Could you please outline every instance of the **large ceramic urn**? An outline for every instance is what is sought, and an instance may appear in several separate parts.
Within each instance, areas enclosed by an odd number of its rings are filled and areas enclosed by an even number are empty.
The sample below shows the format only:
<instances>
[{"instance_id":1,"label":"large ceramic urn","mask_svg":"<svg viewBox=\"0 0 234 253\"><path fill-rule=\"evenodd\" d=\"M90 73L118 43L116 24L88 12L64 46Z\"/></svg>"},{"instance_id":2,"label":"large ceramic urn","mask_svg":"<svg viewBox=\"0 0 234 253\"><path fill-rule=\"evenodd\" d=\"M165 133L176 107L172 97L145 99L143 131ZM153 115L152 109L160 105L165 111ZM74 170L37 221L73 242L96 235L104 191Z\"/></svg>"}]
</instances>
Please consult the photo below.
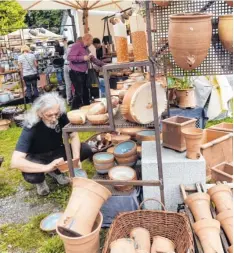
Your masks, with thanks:
<instances>
[{"instance_id":1,"label":"large ceramic urn","mask_svg":"<svg viewBox=\"0 0 234 253\"><path fill-rule=\"evenodd\" d=\"M229 15L224 15L219 17L219 21L218 28L219 37L225 49L232 53L233 51L233 14L227 14Z\"/></svg>"},{"instance_id":2,"label":"large ceramic urn","mask_svg":"<svg viewBox=\"0 0 234 253\"><path fill-rule=\"evenodd\" d=\"M212 35L212 31L211 14L192 13L184 14L179 14L171 15L170 17L169 32L168 36L169 42L169 48L172 55L176 64L181 68L185 70L192 70L198 67L203 62L207 55L210 47Z\"/></svg>"},{"instance_id":3,"label":"large ceramic urn","mask_svg":"<svg viewBox=\"0 0 234 253\"><path fill-rule=\"evenodd\" d=\"M147 82L137 82L130 87L125 96L120 110L124 118L131 122L142 124L148 124L154 121L153 110L153 106L151 88L151 83L146 81ZM162 87L160 82L156 82L157 95L158 103L158 112L160 116L162 112L166 109L166 96L165 89Z\"/></svg>"}]
</instances>

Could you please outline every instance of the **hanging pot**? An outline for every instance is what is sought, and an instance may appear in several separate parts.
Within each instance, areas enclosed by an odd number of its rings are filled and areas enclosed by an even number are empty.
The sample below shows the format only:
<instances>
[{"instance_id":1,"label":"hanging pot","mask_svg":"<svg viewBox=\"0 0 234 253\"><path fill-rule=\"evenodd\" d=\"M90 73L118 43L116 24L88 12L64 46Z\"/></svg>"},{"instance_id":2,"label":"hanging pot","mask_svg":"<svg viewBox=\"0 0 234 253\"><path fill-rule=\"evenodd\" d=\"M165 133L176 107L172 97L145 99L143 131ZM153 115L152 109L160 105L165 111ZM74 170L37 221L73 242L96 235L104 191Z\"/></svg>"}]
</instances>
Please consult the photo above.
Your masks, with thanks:
<instances>
[{"instance_id":1,"label":"hanging pot","mask_svg":"<svg viewBox=\"0 0 234 253\"><path fill-rule=\"evenodd\" d=\"M233 7L233 0L229 1L224 1L231 7Z\"/></svg>"},{"instance_id":2,"label":"hanging pot","mask_svg":"<svg viewBox=\"0 0 234 253\"><path fill-rule=\"evenodd\" d=\"M212 219L205 219L197 222L193 224L193 228L200 241L203 248L203 252L206 253L216 252L220 253L224 253L220 237L220 222L216 220Z\"/></svg>"},{"instance_id":3,"label":"hanging pot","mask_svg":"<svg viewBox=\"0 0 234 253\"><path fill-rule=\"evenodd\" d=\"M135 249L134 241L131 239L126 238L122 238L112 242L110 246L110 253L124 253L122 252L130 253L134 253L136 252Z\"/></svg>"},{"instance_id":4,"label":"hanging pot","mask_svg":"<svg viewBox=\"0 0 234 253\"><path fill-rule=\"evenodd\" d=\"M87 179L83 178L73 178L73 186L72 193L70 198L66 209L61 219L58 224L58 227L60 227L65 231L71 231L82 236L88 235L92 230L95 220L102 205L111 195L111 193L108 189L97 183L92 180Z\"/></svg>"},{"instance_id":5,"label":"hanging pot","mask_svg":"<svg viewBox=\"0 0 234 253\"><path fill-rule=\"evenodd\" d=\"M135 244L135 248L137 253L140 252L150 253L151 244L150 241L150 234L148 230L144 228L140 227L139 227L132 229L130 233L130 238L134 240Z\"/></svg>"},{"instance_id":6,"label":"hanging pot","mask_svg":"<svg viewBox=\"0 0 234 253\"><path fill-rule=\"evenodd\" d=\"M167 7L170 3L170 1L169 0L165 0L161 1L154 0L153 2L157 5L161 7Z\"/></svg>"},{"instance_id":7,"label":"hanging pot","mask_svg":"<svg viewBox=\"0 0 234 253\"><path fill-rule=\"evenodd\" d=\"M189 88L191 89L179 90L181 89L176 89L176 96L178 100L179 104L178 105L179 107L184 109L187 108L195 108L196 106L195 92L195 88Z\"/></svg>"},{"instance_id":8,"label":"hanging pot","mask_svg":"<svg viewBox=\"0 0 234 253\"><path fill-rule=\"evenodd\" d=\"M208 194L210 195L211 199L214 203L218 213L220 213L226 210L233 210L233 204L232 193L230 188L228 185L220 184L221 185L217 185L209 189L208 190Z\"/></svg>"},{"instance_id":9,"label":"hanging pot","mask_svg":"<svg viewBox=\"0 0 234 253\"><path fill-rule=\"evenodd\" d=\"M195 221L198 221L204 219L212 219L212 216L210 210L210 197L208 194L204 193L196 193L189 195L185 200L185 204L188 206L192 213L195 219Z\"/></svg>"},{"instance_id":10,"label":"hanging pot","mask_svg":"<svg viewBox=\"0 0 234 253\"><path fill-rule=\"evenodd\" d=\"M187 152L186 153L186 157L190 159L195 160L199 159L201 155L200 150L203 134L203 130L201 129L196 128L192 127L193 128L189 128L181 130L182 133L185 139Z\"/></svg>"},{"instance_id":11,"label":"hanging pot","mask_svg":"<svg viewBox=\"0 0 234 253\"><path fill-rule=\"evenodd\" d=\"M226 210L217 215L216 219L219 221L228 238L229 242L232 243L233 241L233 211L231 210Z\"/></svg>"},{"instance_id":12,"label":"hanging pot","mask_svg":"<svg viewBox=\"0 0 234 253\"><path fill-rule=\"evenodd\" d=\"M172 55L174 59L176 64L181 68L185 70L192 70L198 67L203 62L207 55L211 43L212 31L211 14L191 13L186 14L179 14L171 15L170 17L169 32L168 36L169 42L169 48Z\"/></svg>"},{"instance_id":13,"label":"hanging pot","mask_svg":"<svg viewBox=\"0 0 234 253\"><path fill-rule=\"evenodd\" d=\"M157 253L161 252L164 253L175 252L175 246L173 242L167 238L160 236L155 236L153 239L153 245L152 243L151 253Z\"/></svg>"},{"instance_id":14,"label":"hanging pot","mask_svg":"<svg viewBox=\"0 0 234 253\"><path fill-rule=\"evenodd\" d=\"M218 28L219 37L225 49L229 51L231 54L233 51L233 14L227 14L229 15L224 15L219 17L219 21Z\"/></svg>"}]
</instances>

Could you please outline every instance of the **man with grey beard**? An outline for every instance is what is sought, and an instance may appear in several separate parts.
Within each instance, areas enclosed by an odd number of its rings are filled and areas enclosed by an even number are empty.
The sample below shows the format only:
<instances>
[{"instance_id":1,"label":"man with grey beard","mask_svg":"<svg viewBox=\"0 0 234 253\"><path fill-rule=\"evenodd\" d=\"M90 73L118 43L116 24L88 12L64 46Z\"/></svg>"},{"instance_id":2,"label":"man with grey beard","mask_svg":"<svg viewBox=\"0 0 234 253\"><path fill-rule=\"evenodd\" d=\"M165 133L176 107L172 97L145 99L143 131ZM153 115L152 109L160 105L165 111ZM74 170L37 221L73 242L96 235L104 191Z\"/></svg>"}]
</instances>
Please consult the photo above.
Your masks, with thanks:
<instances>
[{"instance_id":1,"label":"man with grey beard","mask_svg":"<svg viewBox=\"0 0 234 253\"><path fill-rule=\"evenodd\" d=\"M47 174L54 178L60 185L65 185L69 183L69 179L59 172L57 166L66 159L66 155L62 137L62 128L69 123L66 113L65 101L56 93L47 93L38 98L34 103L29 111L25 115L24 128L15 149L14 154L13 152L11 167L21 169L24 179L28 182L36 185L38 195L45 195L49 194L49 188L45 179L45 174ZM73 158L82 161L93 155L91 149L87 144L80 143L79 137L76 132L69 135L73 156Z\"/></svg>"}]
</instances>

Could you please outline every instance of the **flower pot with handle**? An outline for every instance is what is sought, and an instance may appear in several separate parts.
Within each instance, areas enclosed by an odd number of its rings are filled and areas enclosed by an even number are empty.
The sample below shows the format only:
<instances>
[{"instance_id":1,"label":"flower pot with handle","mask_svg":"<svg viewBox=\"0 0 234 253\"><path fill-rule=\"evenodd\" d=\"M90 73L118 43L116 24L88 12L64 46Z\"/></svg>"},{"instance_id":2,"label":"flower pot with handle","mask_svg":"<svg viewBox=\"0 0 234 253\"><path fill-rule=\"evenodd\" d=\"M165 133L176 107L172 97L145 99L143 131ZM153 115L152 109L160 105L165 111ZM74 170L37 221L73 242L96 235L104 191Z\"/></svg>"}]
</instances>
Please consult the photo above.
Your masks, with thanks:
<instances>
[{"instance_id":1,"label":"flower pot with handle","mask_svg":"<svg viewBox=\"0 0 234 253\"><path fill-rule=\"evenodd\" d=\"M72 193L70 198L66 209L57 226L60 227L64 230L72 231L81 236L88 235L91 231L98 213L103 203L111 196L111 192L106 188L92 180L87 179L83 178L73 178L73 186Z\"/></svg>"},{"instance_id":2,"label":"flower pot with handle","mask_svg":"<svg viewBox=\"0 0 234 253\"><path fill-rule=\"evenodd\" d=\"M155 236L153 239L153 245L152 243L151 253L161 253L159 252L165 253L169 252L171 253L175 252L175 246L173 242L167 238L160 236Z\"/></svg>"},{"instance_id":3,"label":"flower pot with handle","mask_svg":"<svg viewBox=\"0 0 234 253\"><path fill-rule=\"evenodd\" d=\"M187 129L183 129L182 132L184 136L187 150L186 157L190 159L195 160L199 159L201 155L200 150L201 143L203 134L203 130L202 129L194 128L185 128Z\"/></svg>"},{"instance_id":4,"label":"flower pot with handle","mask_svg":"<svg viewBox=\"0 0 234 253\"><path fill-rule=\"evenodd\" d=\"M148 230L144 228L140 227L138 227L131 230L130 235L131 239L133 239L135 243L136 253L142 252L141 251L146 253L150 253L151 244L150 241L150 234Z\"/></svg>"},{"instance_id":5,"label":"flower pot with handle","mask_svg":"<svg viewBox=\"0 0 234 253\"><path fill-rule=\"evenodd\" d=\"M201 243L203 250L204 253L224 253L220 237L220 222L216 220L212 219L203 219L193 224L193 228Z\"/></svg>"},{"instance_id":6,"label":"flower pot with handle","mask_svg":"<svg viewBox=\"0 0 234 253\"><path fill-rule=\"evenodd\" d=\"M221 185L217 185L209 189L208 190L208 194L210 195L211 199L214 203L218 213L220 213L226 210L233 210L233 202L232 193L230 188L228 185L220 184Z\"/></svg>"},{"instance_id":7,"label":"flower pot with handle","mask_svg":"<svg viewBox=\"0 0 234 253\"><path fill-rule=\"evenodd\" d=\"M183 14L170 15L169 32L168 36L169 42L169 49L174 59L176 64L181 68L185 70L192 70L200 66L206 57L211 43L212 31L211 14L193 13L187 13Z\"/></svg>"},{"instance_id":8,"label":"flower pot with handle","mask_svg":"<svg viewBox=\"0 0 234 253\"><path fill-rule=\"evenodd\" d=\"M178 102L178 106L181 108L195 108L196 106L195 92L195 88L192 88L188 89L176 89L176 94Z\"/></svg>"},{"instance_id":9,"label":"flower pot with handle","mask_svg":"<svg viewBox=\"0 0 234 253\"><path fill-rule=\"evenodd\" d=\"M219 17L218 31L220 40L221 40L223 47L231 53L233 52L233 14L227 14L229 15L224 15Z\"/></svg>"},{"instance_id":10,"label":"flower pot with handle","mask_svg":"<svg viewBox=\"0 0 234 253\"><path fill-rule=\"evenodd\" d=\"M204 193L196 193L189 195L185 200L185 204L188 206L192 213L195 219L195 221L198 221L204 219L212 219L212 216L210 210L210 197L208 194Z\"/></svg>"},{"instance_id":11,"label":"flower pot with handle","mask_svg":"<svg viewBox=\"0 0 234 253\"><path fill-rule=\"evenodd\" d=\"M220 222L221 226L225 232L225 233L227 236L230 243L234 242L233 241L233 211L231 210L227 210L222 212L217 215L216 219Z\"/></svg>"}]
</instances>

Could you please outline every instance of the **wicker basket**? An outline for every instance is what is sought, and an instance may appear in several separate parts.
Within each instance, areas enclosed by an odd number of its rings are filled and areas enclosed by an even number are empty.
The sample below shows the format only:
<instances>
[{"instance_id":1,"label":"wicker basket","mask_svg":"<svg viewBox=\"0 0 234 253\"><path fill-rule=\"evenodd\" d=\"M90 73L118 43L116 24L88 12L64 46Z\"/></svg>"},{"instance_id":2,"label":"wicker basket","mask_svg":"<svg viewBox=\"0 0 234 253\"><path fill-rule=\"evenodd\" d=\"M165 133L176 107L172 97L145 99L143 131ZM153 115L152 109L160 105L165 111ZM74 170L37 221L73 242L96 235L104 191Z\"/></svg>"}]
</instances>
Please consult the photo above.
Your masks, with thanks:
<instances>
[{"instance_id":1,"label":"wicker basket","mask_svg":"<svg viewBox=\"0 0 234 253\"><path fill-rule=\"evenodd\" d=\"M184 214L166 211L162 211L141 210L141 208L145 202L149 200L153 200L158 202L162 205L165 210L165 206L159 201L155 199L147 199L140 205L139 210L135 211L122 213L116 218L112 224L108 233L102 253L110 253L110 244L114 241L121 238L128 238L132 229L138 227L142 227L150 231L151 239L151 243L154 236L162 236L172 240L176 247L176 253L193 253L195 252L194 248L193 235L187 216Z\"/></svg>"}]
</instances>

